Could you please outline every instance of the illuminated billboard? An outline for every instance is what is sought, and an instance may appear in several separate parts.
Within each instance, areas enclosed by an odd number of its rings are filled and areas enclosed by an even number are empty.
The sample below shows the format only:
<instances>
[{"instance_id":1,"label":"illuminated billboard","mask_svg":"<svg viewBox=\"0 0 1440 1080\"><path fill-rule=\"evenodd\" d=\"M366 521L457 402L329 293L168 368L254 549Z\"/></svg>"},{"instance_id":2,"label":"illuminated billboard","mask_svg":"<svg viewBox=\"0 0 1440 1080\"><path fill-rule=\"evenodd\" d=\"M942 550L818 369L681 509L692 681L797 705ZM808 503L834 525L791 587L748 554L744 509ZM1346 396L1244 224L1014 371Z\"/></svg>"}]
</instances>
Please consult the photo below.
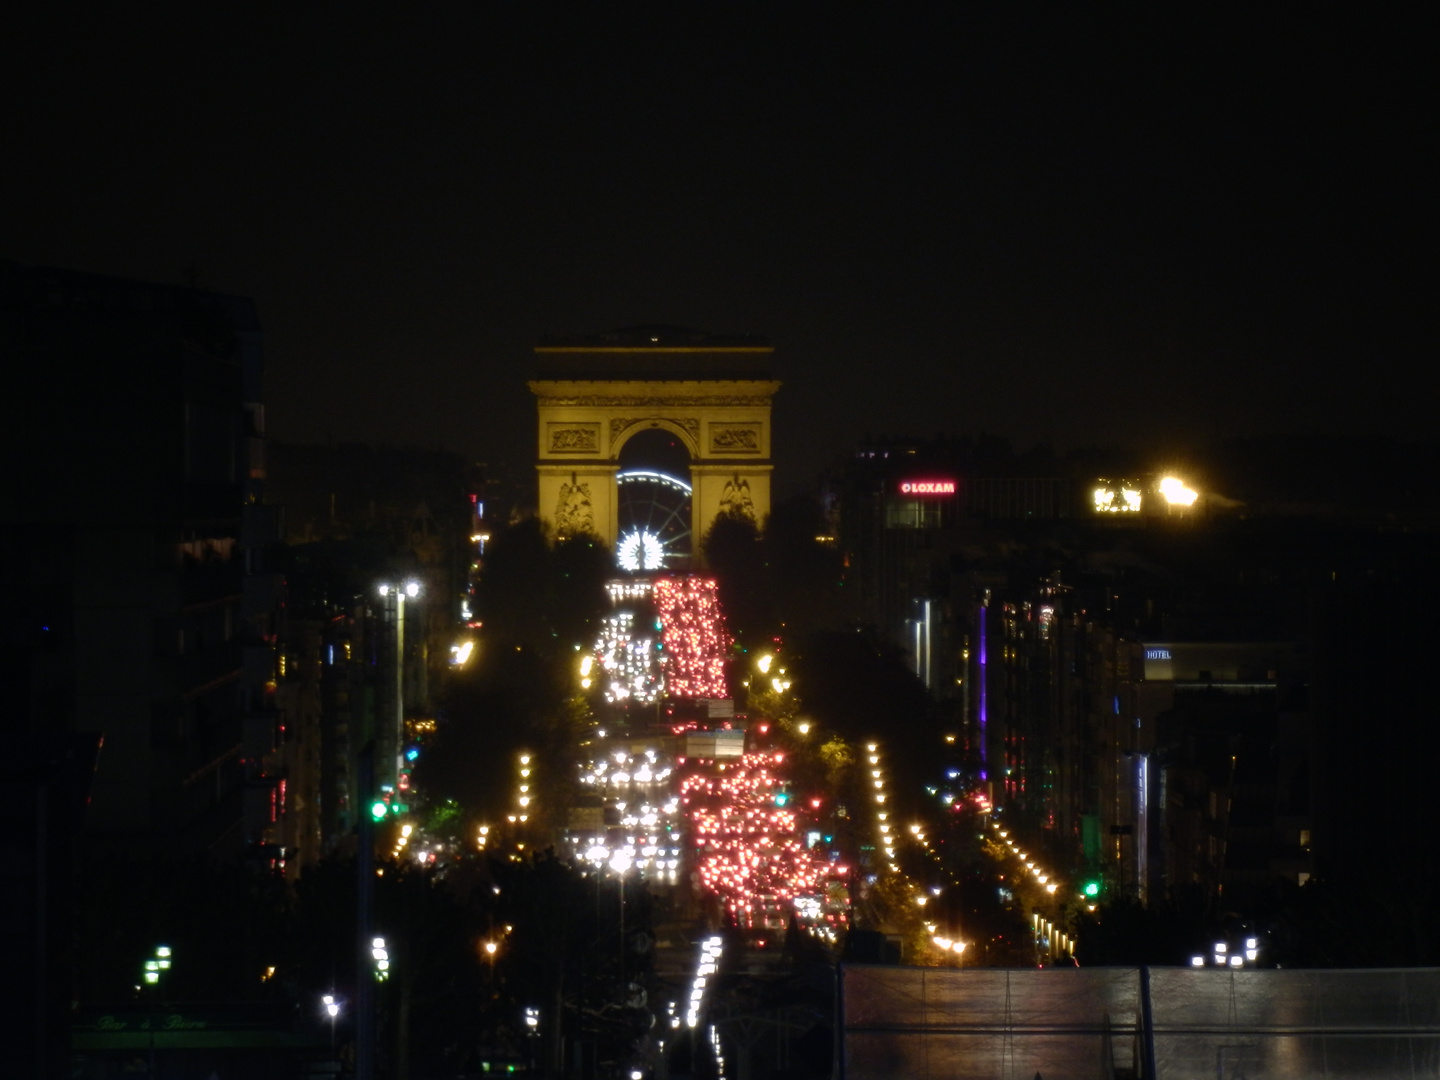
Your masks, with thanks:
<instances>
[{"instance_id":1,"label":"illuminated billboard","mask_svg":"<svg viewBox=\"0 0 1440 1080\"><path fill-rule=\"evenodd\" d=\"M936 496L953 495L956 491L956 481L952 479L911 479L898 482L898 490L900 494L915 496Z\"/></svg>"}]
</instances>

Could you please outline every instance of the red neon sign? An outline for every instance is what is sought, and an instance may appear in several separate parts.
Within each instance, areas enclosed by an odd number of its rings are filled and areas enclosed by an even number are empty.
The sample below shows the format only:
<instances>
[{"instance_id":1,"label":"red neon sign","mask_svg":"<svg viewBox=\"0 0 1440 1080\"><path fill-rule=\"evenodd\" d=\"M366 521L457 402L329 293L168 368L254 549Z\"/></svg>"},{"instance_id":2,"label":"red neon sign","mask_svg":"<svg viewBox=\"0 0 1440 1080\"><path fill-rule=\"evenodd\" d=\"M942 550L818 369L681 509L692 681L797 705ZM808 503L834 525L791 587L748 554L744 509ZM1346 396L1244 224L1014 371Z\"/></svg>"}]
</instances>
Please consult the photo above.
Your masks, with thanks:
<instances>
[{"instance_id":1,"label":"red neon sign","mask_svg":"<svg viewBox=\"0 0 1440 1080\"><path fill-rule=\"evenodd\" d=\"M956 492L956 482L952 480L911 480L899 482L899 490L902 494L917 495L950 495Z\"/></svg>"}]
</instances>

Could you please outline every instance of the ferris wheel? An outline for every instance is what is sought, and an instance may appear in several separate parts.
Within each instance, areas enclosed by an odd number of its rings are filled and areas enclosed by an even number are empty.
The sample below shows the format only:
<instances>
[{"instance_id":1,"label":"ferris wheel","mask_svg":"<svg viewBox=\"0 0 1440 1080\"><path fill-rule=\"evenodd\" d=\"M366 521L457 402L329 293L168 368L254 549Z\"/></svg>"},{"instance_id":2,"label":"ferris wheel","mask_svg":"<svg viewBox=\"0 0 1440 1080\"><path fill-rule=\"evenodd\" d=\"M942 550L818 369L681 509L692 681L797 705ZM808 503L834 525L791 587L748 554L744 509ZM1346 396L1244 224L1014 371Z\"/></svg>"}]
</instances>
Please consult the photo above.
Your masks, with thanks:
<instances>
[{"instance_id":1,"label":"ferris wheel","mask_svg":"<svg viewBox=\"0 0 1440 1080\"><path fill-rule=\"evenodd\" d=\"M622 568L633 572L656 571L681 567L692 555L691 520L691 486L682 480L659 472L643 470L627 470L617 474L618 512L617 560Z\"/></svg>"}]
</instances>

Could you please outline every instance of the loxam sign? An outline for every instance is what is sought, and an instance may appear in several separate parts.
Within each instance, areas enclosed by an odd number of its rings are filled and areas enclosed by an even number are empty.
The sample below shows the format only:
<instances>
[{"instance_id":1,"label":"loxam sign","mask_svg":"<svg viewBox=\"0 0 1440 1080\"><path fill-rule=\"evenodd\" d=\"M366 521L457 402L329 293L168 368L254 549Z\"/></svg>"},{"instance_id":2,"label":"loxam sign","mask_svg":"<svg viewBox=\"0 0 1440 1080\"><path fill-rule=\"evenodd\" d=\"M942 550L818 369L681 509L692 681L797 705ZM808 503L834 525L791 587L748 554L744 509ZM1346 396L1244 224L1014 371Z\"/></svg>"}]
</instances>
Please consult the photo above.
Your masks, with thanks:
<instances>
[{"instance_id":1,"label":"loxam sign","mask_svg":"<svg viewBox=\"0 0 1440 1080\"><path fill-rule=\"evenodd\" d=\"M911 480L901 481L898 486L900 493L910 495L953 495L956 490L956 481L949 479L943 480Z\"/></svg>"}]
</instances>

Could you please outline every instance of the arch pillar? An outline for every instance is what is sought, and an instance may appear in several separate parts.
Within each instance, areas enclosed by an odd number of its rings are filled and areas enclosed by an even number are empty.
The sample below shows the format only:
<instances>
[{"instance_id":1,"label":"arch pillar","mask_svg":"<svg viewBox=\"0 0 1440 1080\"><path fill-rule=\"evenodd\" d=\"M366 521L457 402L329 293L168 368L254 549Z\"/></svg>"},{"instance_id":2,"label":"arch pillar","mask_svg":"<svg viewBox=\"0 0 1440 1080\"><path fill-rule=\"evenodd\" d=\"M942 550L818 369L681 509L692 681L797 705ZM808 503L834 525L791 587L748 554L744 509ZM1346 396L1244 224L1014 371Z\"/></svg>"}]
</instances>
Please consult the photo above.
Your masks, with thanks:
<instances>
[{"instance_id":1,"label":"arch pillar","mask_svg":"<svg viewBox=\"0 0 1440 1080\"><path fill-rule=\"evenodd\" d=\"M774 467L767 462L711 462L691 464L693 531L698 555L698 545L718 515L732 508L749 513L758 526L763 525L771 505L771 474Z\"/></svg>"},{"instance_id":2,"label":"arch pillar","mask_svg":"<svg viewBox=\"0 0 1440 1080\"><path fill-rule=\"evenodd\" d=\"M558 538L588 532L605 539L613 546L618 526L618 506L616 476L620 468L616 463L588 461L584 462L540 464L537 468L541 517L547 520L553 534Z\"/></svg>"}]
</instances>

